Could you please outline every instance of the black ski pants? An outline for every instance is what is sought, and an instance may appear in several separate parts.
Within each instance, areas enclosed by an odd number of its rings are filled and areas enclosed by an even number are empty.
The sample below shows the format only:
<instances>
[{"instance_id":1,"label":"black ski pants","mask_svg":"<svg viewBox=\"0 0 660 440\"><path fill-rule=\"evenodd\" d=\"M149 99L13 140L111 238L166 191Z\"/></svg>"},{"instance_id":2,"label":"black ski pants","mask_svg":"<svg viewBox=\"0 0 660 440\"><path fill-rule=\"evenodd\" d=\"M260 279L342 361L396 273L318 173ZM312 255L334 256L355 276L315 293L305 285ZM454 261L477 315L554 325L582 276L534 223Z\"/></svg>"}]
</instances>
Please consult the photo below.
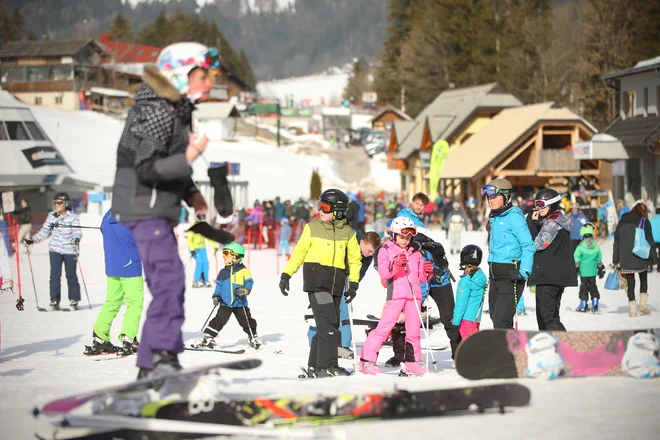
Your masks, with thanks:
<instances>
[{"instance_id":1,"label":"black ski pants","mask_svg":"<svg viewBox=\"0 0 660 440\"><path fill-rule=\"evenodd\" d=\"M215 338L228 321L233 314L244 332L249 336L257 336L257 324L256 320L252 318L249 307L235 307L219 306L216 315L208 324L203 333Z\"/></svg>"},{"instance_id":2,"label":"black ski pants","mask_svg":"<svg viewBox=\"0 0 660 440\"><path fill-rule=\"evenodd\" d=\"M564 288L556 285L536 285L536 313L538 326L540 331L547 330L554 331L558 330L563 331L567 331L560 319L560 315L561 299L564 292Z\"/></svg>"},{"instance_id":3,"label":"black ski pants","mask_svg":"<svg viewBox=\"0 0 660 440\"><path fill-rule=\"evenodd\" d=\"M515 268L514 264L500 263L491 263L490 268L489 305L489 312L495 329L514 329L514 316L516 312L517 301L521 299L525 286L525 281L519 282L515 284L515 296L514 293L514 284L509 279L509 272Z\"/></svg>"},{"instance_id":4,"label":"black ski pants","mask_svg":"<svg viewBox=\"0 0 660 440\"><path fill-rule=\"evenodd\" d=\"M656 242L652 251L655 252L656 258L656 260L654 261L658 262L657 269L658 272L660 272L660 243Z\"/></svg>"},{"instance_id":5,"label":"black ski pants","mask_svg":"<svg viewBox=\"0 0 660 440\"><path fill-rule=\"evenodd\" d=\"M51 302L59 303L61 299L61 287L62 265L64 265L68 288L68 300L81 301L80 285L78 280L76 271L77 267L77 262L76 255L70 254L62 254L54 252L49 252L50 264L50 296Z\"/></svg>"},{"instance_id":6,"label":"black ski pants","mask_svg":"<svg viewBox=\"0 0 660 440\"><path fill-rule=\"evenodd\" d=\"M634 272L629 274L623 274L628 284L627 291L628 301L635 301L635 286L636 288L635 280L635 276ZM648 272L640 272L638 274L640 281L640 293L648 293Z\"/></svg>"},{"instance_id":7,"label":"black ski pants","mask_svg":"<svg viewBox=\"0 0 660 440\"><path fill-rule=\"evenodd\" d=\"M339 321L339 310L341 297L332 295L331 293L320 291L321 292L308 293L309 300L316 324L317 329L316 333L312 338L310 351L308 361L308 366L316 368L317 370L324 369L334 366L338 366L338 352L337 348L340 344Z\"/></svg>"},{"instance_id":8,"label":"black ski pants","mask_svg":"<svg viewBox=\"0 0 660 440\"><path fill-rule=\"evenodd\" d=\"M600 299L600 296L596 282L596 277L580 277L581 281L579 291L579 299L585 301L589 301L589 294L593 300L595 298Z\"/></svg>"},{"instance_id":9,"label":"black ski pants","mask_svg":"<svg viewBox=\"0 0 660 440\"><path fill-rule=\"evenodd\" d=\"M434 287L430 289L429 294L436 304L438 308L441 321L445 329L447 335L449 339L452 353L452 358L454 358L458 346L461 341L461 337L457 326L452 325L454 306L455 308L453 289L451 283L444 286Z\"/></svg>"}]
</instances>

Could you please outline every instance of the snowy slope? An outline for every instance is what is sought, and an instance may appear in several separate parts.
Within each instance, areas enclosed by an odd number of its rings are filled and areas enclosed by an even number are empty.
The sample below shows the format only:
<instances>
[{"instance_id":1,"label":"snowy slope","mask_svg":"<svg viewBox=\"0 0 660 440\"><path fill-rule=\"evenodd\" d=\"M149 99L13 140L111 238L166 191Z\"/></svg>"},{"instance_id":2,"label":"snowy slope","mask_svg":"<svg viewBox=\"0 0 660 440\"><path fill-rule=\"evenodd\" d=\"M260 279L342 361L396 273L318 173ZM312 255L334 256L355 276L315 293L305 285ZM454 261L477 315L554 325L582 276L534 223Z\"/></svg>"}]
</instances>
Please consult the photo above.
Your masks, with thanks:
<instances>
[{"instance_id":1,"label":"snowy slope","mask_svg":"<svg viewBox=\"0 0 660 440\"><path fill-rule=\"evenodd\" d=\"M85 344L91 344L92 327L105 296L101 237L97 231L85 230L82 242L81 262L93 308L72 312L37 313L25 254L20 256L26 311L18 313L7 293L0 298L0 320L2 324L2 351L0 355L0 439L33 439L35 422L30 413L33 406L71 393L132 380L137 372L132 358L98 362L81 356ZM416 438L487 439L656 439L660 428L657 413L660 379L643 381L613 378L563 379L552 382L520 380L532 390L532 404L506 415L492 414L344 425L340 428L348 438L376 439L405 438L413 433ZM227 388L227 393L280 395L368 391L392 389L396 385L416 389L447 387L490 382L469 382L456 374L448 352L435 353L440 370L422 378L401 378L391 375L376 377L359 376L318 380L297 380L298 366L306 364L308 351L305 324L302 318L307 309L306 295L302 291L302 277L300 272L291 279L292 291L288 297L280 296L274 254L268 251L252 251L249 263L256 281L254 290L249 299L260 337L268 344L267 350L257 353L249 351L243 357L262 357L265 365L249 372L225 374L234 381ZM602 315L585 315L563 311L564 306L577 306L577 288L567 289L561 314L567 328L571 330L619 329L660 327L660 274L652 273L649 280L653 316L632 319L627 316L627 299L623 293L603 290L603 279L598 282L602 296ZM189 341L195 337L212 307L210 289L187 290L184 338ZM356 318L370 313L378 314L385 298L375 271L371 269L360 287L354 304ZM46 243L35 246L32 256L40 306L48 305L48 256ZM185 352L180 358L183 365L189 367L233 359L241 356L209 353ZM224 347L246 347L246 336L232 319L218 339ZM521 329L536 329L534 297L526 295L528 314L520 319ZM486 234L482 232L464 234L463 245L472 242L485 247ZM431 333L432 343L447 343L445 332L437 327ZM358 346L366 339L362 327L353 332ZM100 219L83 216L82 225L97 225ZM610 261L612 251L610 245L603 247L605 262ZM379 359L382 363L392 354L389 348L384 348ZM458 256L449 256L451 267L457 274ZM122 313L113 326L113 336L118 334ZM191 284L193 266L187 266L187 284ZM492 328L490 320L485 314L482 328ZM184 262L188 261L188 255L181 242L181 255ZM435 238L444 240L444 234L437 232ZM341 360L343 366L350 367L352 362ZM271 354L281 348L285 354Z\"/></svg>"},{"instance_id":2,"label":"snowy slope","mask_svg":"<svg viewBox=\"0 0 660 440\"><path fill-rule=\"evenodd\" d=\"M290 78L272 81L262 81L257 84L257 91L262 98L278 99L282 102L286 102L287 98L292 96L295 104L299 103L303 100L310 100L309 105L320 105L323 98L324 104L337 105L341 103L344 90L348 81L348 74L342 73L328 75L314 75Z\"/></svg>"}]
</instances>

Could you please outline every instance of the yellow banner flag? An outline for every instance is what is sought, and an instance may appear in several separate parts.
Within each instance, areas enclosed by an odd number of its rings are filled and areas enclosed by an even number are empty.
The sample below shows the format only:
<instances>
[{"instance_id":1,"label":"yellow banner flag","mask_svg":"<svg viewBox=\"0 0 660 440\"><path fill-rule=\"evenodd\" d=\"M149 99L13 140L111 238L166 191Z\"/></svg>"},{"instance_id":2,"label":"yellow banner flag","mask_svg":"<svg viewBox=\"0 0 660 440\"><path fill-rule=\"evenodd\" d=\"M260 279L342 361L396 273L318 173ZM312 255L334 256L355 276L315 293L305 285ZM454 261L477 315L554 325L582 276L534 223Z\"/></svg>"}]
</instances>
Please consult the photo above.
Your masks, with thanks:
<instances>
[{"instance_id":1,"label":"yellow banner flag","mask_svg":"<svg viewBox=\"0 0 660 440\"><path fill-rule=\"evenodd\" d=\"M429 175L430 179L430 192L429 196L433 199L437 195L439 182L443 166L450 146L446 140L440 139L434 143L431 154Z\"/></svg>"}]
</instances>

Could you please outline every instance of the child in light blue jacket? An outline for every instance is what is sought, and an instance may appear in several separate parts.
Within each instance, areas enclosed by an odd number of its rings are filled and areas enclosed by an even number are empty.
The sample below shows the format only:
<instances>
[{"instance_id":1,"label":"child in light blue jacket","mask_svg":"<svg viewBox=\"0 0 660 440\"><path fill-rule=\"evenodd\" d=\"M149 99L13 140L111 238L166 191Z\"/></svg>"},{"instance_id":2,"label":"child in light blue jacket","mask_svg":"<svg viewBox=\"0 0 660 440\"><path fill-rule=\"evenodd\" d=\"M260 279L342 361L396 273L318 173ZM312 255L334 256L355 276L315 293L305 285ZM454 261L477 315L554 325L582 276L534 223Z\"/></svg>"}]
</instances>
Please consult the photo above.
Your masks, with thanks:
<instances>
[{"instance_id":1,"label":"child in light blue jacket","mask_svg":"<svg viewBox=\"0 0 660 440\"><path fill-rule=\"evenodd\" d=\"M462 341L479 330L480 323L485 293L487 286L487 277L479 267L483 254L481 249L475 245L467 245L462 249L460 257L460 269L465 271L461 278L457 286L456 303L453 315L452 324L459 327L459 331Z\"/></svg>"}]
</instances>

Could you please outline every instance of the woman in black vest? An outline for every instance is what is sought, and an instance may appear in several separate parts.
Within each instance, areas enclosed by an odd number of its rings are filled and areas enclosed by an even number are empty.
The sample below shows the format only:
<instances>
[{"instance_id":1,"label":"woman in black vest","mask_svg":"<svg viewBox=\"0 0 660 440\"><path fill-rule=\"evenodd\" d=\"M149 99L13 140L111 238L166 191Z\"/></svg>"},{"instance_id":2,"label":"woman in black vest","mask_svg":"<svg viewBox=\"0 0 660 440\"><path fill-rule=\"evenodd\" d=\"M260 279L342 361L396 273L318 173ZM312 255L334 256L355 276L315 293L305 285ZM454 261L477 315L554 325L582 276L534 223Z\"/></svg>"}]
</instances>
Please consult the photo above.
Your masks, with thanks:
<instances>
[{"instance_id":1,"label":"woman in black vest","mask_svg":"<svg viewBox=\"0 0 660 440\"><path fill-rule=\"evenodd\" d=\"M637 317L637 306L635 296L635 274L638 274L640 281L640 311L644 314L650 314L647 304L648 294L648 284L647 275L652 269L654 253L650 251L648 259L641 258L633 253L635 234L638 227L643 227L645 237L649 245L653 246L653 237L650 223L647 217L648 212L646 205L642 202L638 202L629 213L624 213L616 229L613 250L613 265L620 265L621 272L628 282L627 291L630 309L629 317Z\"/></svg>"},{"instance_id":2,"label":"woman in black vest","mask_svg":"<svg viewBox=\"0 0 660 440\"><path fill-rule=\"evenodd\" d=\"M577 273L573 257L573 250L570 238L571 222L560 209L561 197L555 190L548 188L539 191L536 195L534 201L534 212L526 219L533 239L536 250L534 257L532 272L529 278L529 285L536 285L536 313L539 330L566 330L560 319L559 311L564 288L570 286L577 286Z\"/></svg>"}]
</instances>

